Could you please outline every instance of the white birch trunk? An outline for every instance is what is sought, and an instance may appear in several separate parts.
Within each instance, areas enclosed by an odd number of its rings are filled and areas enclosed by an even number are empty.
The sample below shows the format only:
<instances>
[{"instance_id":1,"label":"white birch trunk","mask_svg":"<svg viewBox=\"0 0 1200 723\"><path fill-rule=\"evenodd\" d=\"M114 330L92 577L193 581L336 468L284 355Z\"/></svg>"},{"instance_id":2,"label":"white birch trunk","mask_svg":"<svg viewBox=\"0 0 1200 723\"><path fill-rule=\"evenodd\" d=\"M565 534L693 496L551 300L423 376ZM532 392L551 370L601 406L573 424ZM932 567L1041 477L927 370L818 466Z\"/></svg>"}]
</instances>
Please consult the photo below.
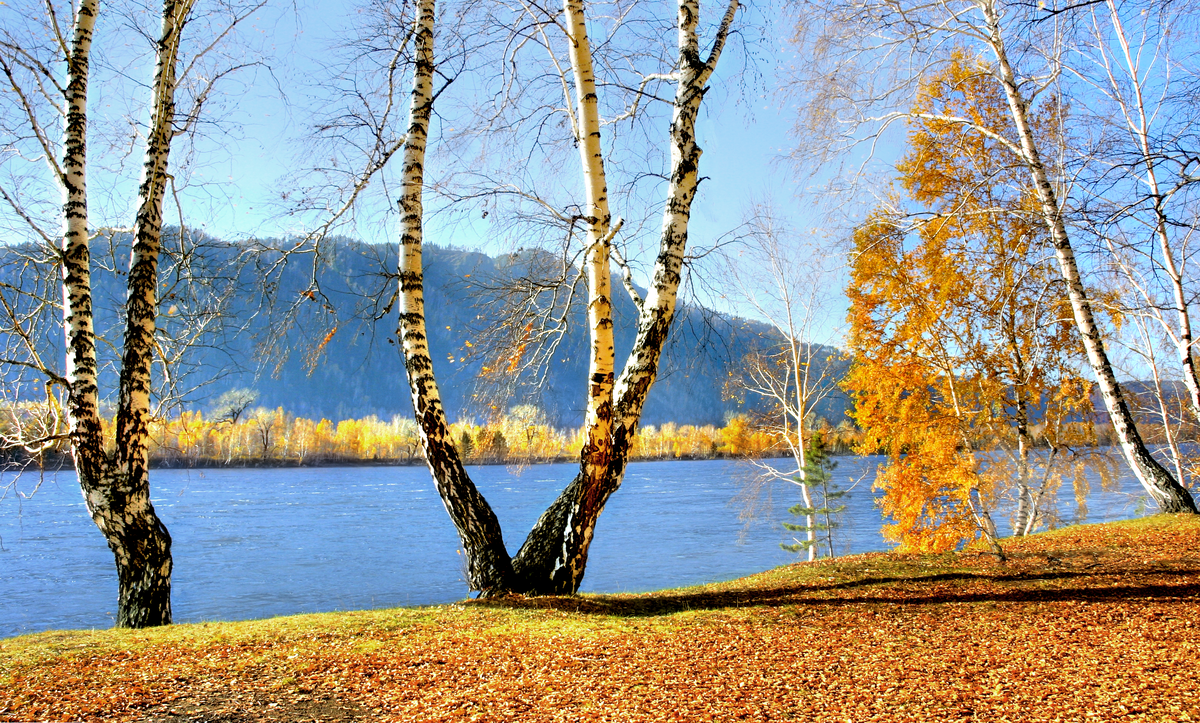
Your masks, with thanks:
<instances>
[{"instance_id":1,"label":"white birch trunk","mask_svg":"<svg viewBox=\"0 0 1200 723\"><path fill-rule=\"evenodd\" d=\"M1183 369L1183 381L1189 393L1189 402L1194 416L1200 422L1200 379L1195 358L1193 354L1194 337L1190 321L1190 312L1183 285L1182 276L1178 271L1170 248L1166 231L1166 221L1160 206L1156 204L1157 221L1164 259L1171 283L1178 322L1178 331L1175 339L1177 354ZM1152 170L1148 175L1152 183L1157 186ZM1152 192L1157 195L1157 188Z\"/></svg>"},{"instance_id":2,"label":"white birch trunk","mask_svg":"<svg viewBox=\"0 0 1200 723\"><path fill-rule=\"evenodd\" d=\"M805 513L807 556L808 562L817 560L816 531L817 520L815 513ZM799 475L802 500L804 506L810 510L814 509L813 498L807 480L807 474L802 461Z\"/></svg>"},{"instance_id":3,"label":"white birch trunk","mask_svg":"<svg viewBox=\"0 0 1200 723\"><path fill-rule=\"evenodd\" d=\"M151 371L155 341L158 289L157 267L160 253L163 212L169 156L173 134L178 47L191 4L190 0L166 0L163 6L162 27L151 97L151 111L142 168L127 285L126 320L116 425L117 441L117 463L122 474L137 477L143 476L147 467L150 417Z\"/></svg>"},{"instance_id":4,"label":"white birch trunk","mask_svg":"<svg viewBox=\"0 0 1200 723\"><path fill-rule=\"evenodd\" d=\"M697 32L699 0L679 0L677 21L679 40L678 78L670 133L671 153L671 170L659 249L650 286L639 315L638 331L633 348L616 383L615 394L617 425L616 438L627 446L636 430L647 395L654 381L666 338L675 310L688 238L691 206L699 183L699 162L702 151L695 139L695 126L708 80L715 70L739 5L737 0L729 1L707 62L701 58Z\"/></svg>"},{"instance_id":5,"label":"white birch trunk","mask_svg":"<svg viewBox=\"0 0 1200 723\"><path fill-rule=\"evenodd\" d=\"M599 107L583 0L564 0L569 57L573 74L576 99L576 141L580 156L585 196L588 252L585 257L588 292L587 315L590 345L585 434L580 460L580 470L583 480L580 498L574 502L578 508L562 531L562 554L551 570L551 577L566 580L562 584L575 592L582 577L595 522L603 505L602 497L612 452L613 394L615 362L614 327L611 295L610 236L611 219L600 129Z\"/></svg>"},{"instance_id":6,"label":"white birch trunk","mask_svg":"<svg viewBox=\"0 0 1200 723\"><path fill-rule=\"evenodd\" d=\"M1141 75L1127 39L1116 3L1109 0L1110 19L1122 50L1131 88L1134 93L1134 106L1131 110L1122 99L1121 104L1129 131L1136 141L1146 170L1145 180L1150 198L1154 199L1155 232L1161 246L1163 267L1170 281L1178 328L1172 335L1183 370L1183 380L1189 392L1189 403L1196 418L1200 421L1200 379L1192 350L1194 341L1189 308L1181 271L1175 259L1168 232L1168 219L1163 208L1164 198L1160 191L1155 161L1156 155L1150 144L1150 119L1147 114ZM1118 85L1117 80L1113 78L1114 87Z\"/></svg>"},{"instance_id":7,"label":"white birch trunk","mask_svg":"<svg viewBox=\"0 0 1200 723\"><path fill-rule=\"evenodd\" d=\"M1026 405L1023 397L1018 396L1017 434L1018 440L1016 482L1018 499L1017 509L1013 526L1014 536L1024 536L1030 528L1030 523L1036 512L1033 508L1033 499L1030 481L1030 446L1026 416Z\"/></svg>"},{"instance_id":8,"label":"white birch trunk","mask_svg":"<svg viewBox=\"0 0 1200 723\"><path fill-rule=\"evenodd\" d=\"M87 189L86 185L87 101L90 52L98 9L98 0L82 0L76 14L71 48L67 61L66 118L61 184L63 192L63 236L62 243L64 323L66 338L65 370L68 384L67 415L74 459L80 480L98 480L103 476L104 464L102 429L98 409L98 376L91 292Z\"/></svg>"},{"instance_id":9,"label":"white birch trunk","mask_svg":"<svg viewBox=\"0 0 1200 723\"><path fill-rule=\"evenodd\" d=\"M583 577L595 523L608 497L605 493L614 456L613 437L613 400L615 357L611 295L610 236L611 221L601 140L599 109L583 0L564 0L568 50L573 76L576 107L574 132L580 156L586 203L587 249L584 260L588 289L587 314L590 344L585 435L580 457L580 472L536 523L512 564L523 590L545 594L570 594L576 592Z\"/></svg>"},{"instance_id":10,"label":"white birch trunk","mask_svg":"<svg viewBox=\"0 0 1200 723\"><path fill-rule=\"evenodd\" d=\"M1041 159L1028 116L1028 103L1021 95L1015 75L1008 59L1000 28L998 11L994 4L985 0L979 4L989 33L989 43L997 59L999 75L1024 155L1023 161L1029 169L1041 207L1043 218L1049 230L1063 277L1067 284L1069 298L1077 325L1124 454L1139 481L1164 512L1196 512L1196 505L1190 494L1150 454L1136 427L1132 414L1117 381L1093 316L1091 305L1084 288L1056 194Z\"/></svg>"},{"instance_id":11,"label":"white birch trunk","mask_svg":"<svg viewBox=\"0 0 1200 723\"><path fill-rule=\"evenodd\" d=\"M1015 311L1010 309L1004 320L1004 329L1013 365L1013 388L1016 409L1015 422L1017 437L1016 483L1018 499L1017 509L1013 525L1014 536L1025 536L1037 511L1033 507L1033 496L1030 482L1031 472L1030 457L1033 444L1029 430L1028 403L1024 384L1028 376L1017 333Z\"/></svg>"},{"instance_id":12,"label":"white birch trunk","mask_svg":"<svg viewBox=\"0 0 1200 723\"><path fill-rule=\"evenodd\" d=\"M698 165L701 150L695 140L695 122L707 82L717 64L738 5L737 0L730 0L707 62L701 58L696 30L699 13L699 0L680 0L678 7L679 52L677 89L670 132L671 170L660 245L651 284L640 311L636 340L619 378L607 393L612 405L612 426L602 475L596 475L597 462L588 463L586 445L580 473L536 523L512 564L526 591L547 594L569 594L577 591L583 576L594 526L610 495L620 487L629 452L647 394L655 378L661 353L676 306L691 207L699 180ZM577 68L577 91L581 93L579 126L585 130L583 97ZM597 390L597 377L591 378L591 399L603 398L603 386ZM567 0L568 18L583 24L582 12L576 19L571 14L572 0ZM586 38L585 30L572 31L575 39ZM606 260L604 288L608 288L609 271ZM611 306L606 324L611 340ZM586 168L590 157L583 152L581 139L581 154ZM607 238L602 248L607 256ZM593 353L598 351L593 335ZM599 149L598 125L595 138Z\"/></svg>"},{"instance_id":13,"label":"white birch trunk","mask_svg":"<svg viewBox=\"0 0 1200 723\"><path fill-rule=\"evenodd\" d=\"M116 562L119 586L116 626L140 628L171 623L170 582L172 564L169 535L150 505L147 454L150 374L154 345L154 316L156 308L156 266L161 224L163 189L173 121L173 102L179 35L191 4L165 3L152 97L151 120L139 202L136 236L128 284L127 312L128 319L120 379L121 387L117 421L116 460L106 454L97 404L98 384L91 295L86 184L86 106L88 57L97 13L97 2L82 2L77 13L72 49L68 61L67 121L64 143L64 317L67 339L68 419L77 474L89 514L105 536Z\"/></svg>"},{"instance_id":14,"label":"white birch trunk","mask_svg":"<svg viewBox=\"0 0 1200 723\"><path fill-rule=\"evenodd\" d=\"M433 98L435 0L418 0L415 38L416 60L411 101L410 122L403 149L402 190L398 205L401 213L401 233L399 253L399 335L419 433L426 460L443 503L457 530L467 558L469 587L486 595L509 591L512 586L512 564L504 545L500 526L495 514L469 478L451 439L428 348L424 310L422 253L423 231L423 170Z\"/></svg>"},{"instance_id":15,"label":"white birch trunk","mask_svg":"<svg viewBox=\"0 0 1200 723\"><path fill-rule=\"evenodd\" d=\"M647 392L653 381L675 305L691 206L698 180L699 147L695 144L694 126L705 84L716 65L738 3L731 0L707 63L701 63L696 35L697 0L680 1L680 79L671 131L672 171L661 246L650 294L642 306L637 340L619 384L614 385L614 351L609 254L611 216L608 208L596 92L582 0L566 0L565 7L577 105L576 127L587 202L588 246L585 261L589 287L588 316L592 347L589 369L587 432L578 475L537 522L515 559L508 559L496 517L468 478L450 438L434 377L425 328L421 258L423 164L432 98L434 0L419 0L416 40L417 60L412 100L412 117L404 150L400 268L400 338L425 455L444 503L466 548L471 586L488 594L512 591L536 594L576 593L582 579L595 523L609 495L619 487L629 450ZM614 388L621 411L614 426Z\"/></svg>"},{"instance_id":16,"label":"white birch trunk","mask_svg":"<svg viewBox=\"0 0 1200 723\"><path fill-rule=\"evenodd\" d=\"M802 370L802 361L799 349L800 345L795 336L790 303L787 308L787 316L789 328L789 335L788 339L795 384L796 407L795 411L797 443L794 449L794 455L798 468L801 482L802 500L805 507L810 510L815 509L807 475L806 441L805 437L804 416L807 386L806 381L807 377L806 366ZM817 516L811 512L805 515L808 551L808 561L817 560L816 535ZM788 414L785 406L784 414Z\"/></svg>"}]
</instances>

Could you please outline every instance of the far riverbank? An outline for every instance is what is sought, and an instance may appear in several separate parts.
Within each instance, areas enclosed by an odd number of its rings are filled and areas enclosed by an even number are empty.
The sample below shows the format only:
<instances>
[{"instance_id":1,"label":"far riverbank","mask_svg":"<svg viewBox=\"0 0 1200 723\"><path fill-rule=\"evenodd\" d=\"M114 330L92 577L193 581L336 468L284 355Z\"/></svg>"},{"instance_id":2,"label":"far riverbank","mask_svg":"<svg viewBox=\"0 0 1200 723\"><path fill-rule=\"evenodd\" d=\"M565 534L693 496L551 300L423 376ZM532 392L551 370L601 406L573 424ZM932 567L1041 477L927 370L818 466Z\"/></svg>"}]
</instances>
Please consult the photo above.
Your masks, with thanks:
<instances>
[{"instance_id":1,"label":"far riverbank","mask_svg":"<svg viewBox=\"0 0 1200 723\"><path fill-rule=\"evenodd\" d=\"M172 457L151 459L151 468L158 470L251 469L291 469L347 467L400 467L425 466L424 457L407 458L365 458L345 457L289 458L188 458ZM0 472L17 472L28 470L47 472L71 471L74 463L68 454L45 455L41 460L12 460L0 465ZM571 464L579 461L577 456L560 455L555 457L488 459L475 458L467 462L468 466L491 466L522 467L538 465ZM629 462L688 462L722 460L737 461L746 457L718 454L710 456L688 454L679 456L631 457ZM789 455L781 453L756 454L753 459L782 459ZM854 456L848 454L832 456Z\"/></svg>"}]
</instances>

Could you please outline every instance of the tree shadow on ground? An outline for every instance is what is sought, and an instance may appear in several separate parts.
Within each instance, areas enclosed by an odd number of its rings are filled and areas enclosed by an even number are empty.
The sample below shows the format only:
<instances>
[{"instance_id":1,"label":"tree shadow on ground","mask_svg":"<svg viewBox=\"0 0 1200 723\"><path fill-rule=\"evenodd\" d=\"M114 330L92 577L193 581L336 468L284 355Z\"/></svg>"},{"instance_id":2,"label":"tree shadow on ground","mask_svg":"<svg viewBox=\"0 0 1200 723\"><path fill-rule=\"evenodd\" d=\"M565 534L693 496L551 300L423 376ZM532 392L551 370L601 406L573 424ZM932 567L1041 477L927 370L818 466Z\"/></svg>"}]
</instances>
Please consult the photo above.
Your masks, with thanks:
<instances>
[{"instance_id":1,"label":"tree shadow on ground","mask_svg":"<svg viewBox=\"0 0 1200 723\"><path fill-rule=\"evenodd\" d=\"M832 607L861 604L914 605L993 602L1094 602L1124 600L1200 597L1200 567L1181 570L1147 569L1102 569L1086 571L1064 570L998 574L953 572L924 575L867 577L832 584L778 583L727 591L670 592L641 594L528 597L512 596L471 601L473 605L513 609L542 609L584 614L626 617L654 616L696 610L791 606Z\"/></svg>"}]
</instances>

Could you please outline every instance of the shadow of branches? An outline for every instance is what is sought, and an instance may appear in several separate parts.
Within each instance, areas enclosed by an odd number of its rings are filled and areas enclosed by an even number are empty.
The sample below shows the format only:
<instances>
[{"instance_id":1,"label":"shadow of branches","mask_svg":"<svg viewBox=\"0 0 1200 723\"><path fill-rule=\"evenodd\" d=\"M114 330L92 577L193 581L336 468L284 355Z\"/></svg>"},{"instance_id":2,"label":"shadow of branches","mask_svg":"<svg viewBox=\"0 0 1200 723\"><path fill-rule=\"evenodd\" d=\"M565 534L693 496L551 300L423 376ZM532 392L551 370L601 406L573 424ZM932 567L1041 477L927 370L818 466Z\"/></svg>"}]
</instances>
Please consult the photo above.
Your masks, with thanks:
<instances>
[{"instance_id":1,"label":"shadow of branches","mask_svg":"<svg viewBox=\"0 0 1200 723\"><path fill-rule=\"evenodd\" d=\"M634 617L663 615L687 611L796 605L826 607L862 604L906 605L931 605L954 603L1075 601L1080 602L1200 597L1200 564L1184 560L1185 569L1164 569L1162 564L1138 568L1117 568L1094 564L1083 570L1044 569L995 573L960 571L919 575L869 576L827 584L811 581L766 583L755 587L730 590L666 591L662 593L531 597L513 596L471 601L472 605L513 609L542 609L584 614Z\"/></svg>"}]
</instances>

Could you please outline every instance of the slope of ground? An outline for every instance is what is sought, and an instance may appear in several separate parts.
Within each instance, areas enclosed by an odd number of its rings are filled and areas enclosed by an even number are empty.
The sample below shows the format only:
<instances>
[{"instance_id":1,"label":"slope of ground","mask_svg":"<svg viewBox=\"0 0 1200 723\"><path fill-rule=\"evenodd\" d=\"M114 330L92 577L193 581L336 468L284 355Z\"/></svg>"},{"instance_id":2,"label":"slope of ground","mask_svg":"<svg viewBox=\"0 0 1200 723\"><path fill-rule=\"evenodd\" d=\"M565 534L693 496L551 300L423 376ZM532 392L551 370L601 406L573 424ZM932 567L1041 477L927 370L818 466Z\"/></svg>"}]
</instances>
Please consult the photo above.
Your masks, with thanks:
<instances>
[{"instance_id":1,"label":"slope of ground","mask_svg":"<svg viewBox=\"0 0 1200 723\"><path fill-rule=\"evenodd\" d=\"M0 720L223 721L473 720L478 721L787 721L1200 721L1200 517L1160 516L1130 522L1067 528L1007 544L1008 561L978 553L925 556L878 553L790 566L733 582L649 594L480 601L442 607L299 616L252 622L185 625L150 631L53 632L0 641Z\"/></svg>"}]
</instances>

